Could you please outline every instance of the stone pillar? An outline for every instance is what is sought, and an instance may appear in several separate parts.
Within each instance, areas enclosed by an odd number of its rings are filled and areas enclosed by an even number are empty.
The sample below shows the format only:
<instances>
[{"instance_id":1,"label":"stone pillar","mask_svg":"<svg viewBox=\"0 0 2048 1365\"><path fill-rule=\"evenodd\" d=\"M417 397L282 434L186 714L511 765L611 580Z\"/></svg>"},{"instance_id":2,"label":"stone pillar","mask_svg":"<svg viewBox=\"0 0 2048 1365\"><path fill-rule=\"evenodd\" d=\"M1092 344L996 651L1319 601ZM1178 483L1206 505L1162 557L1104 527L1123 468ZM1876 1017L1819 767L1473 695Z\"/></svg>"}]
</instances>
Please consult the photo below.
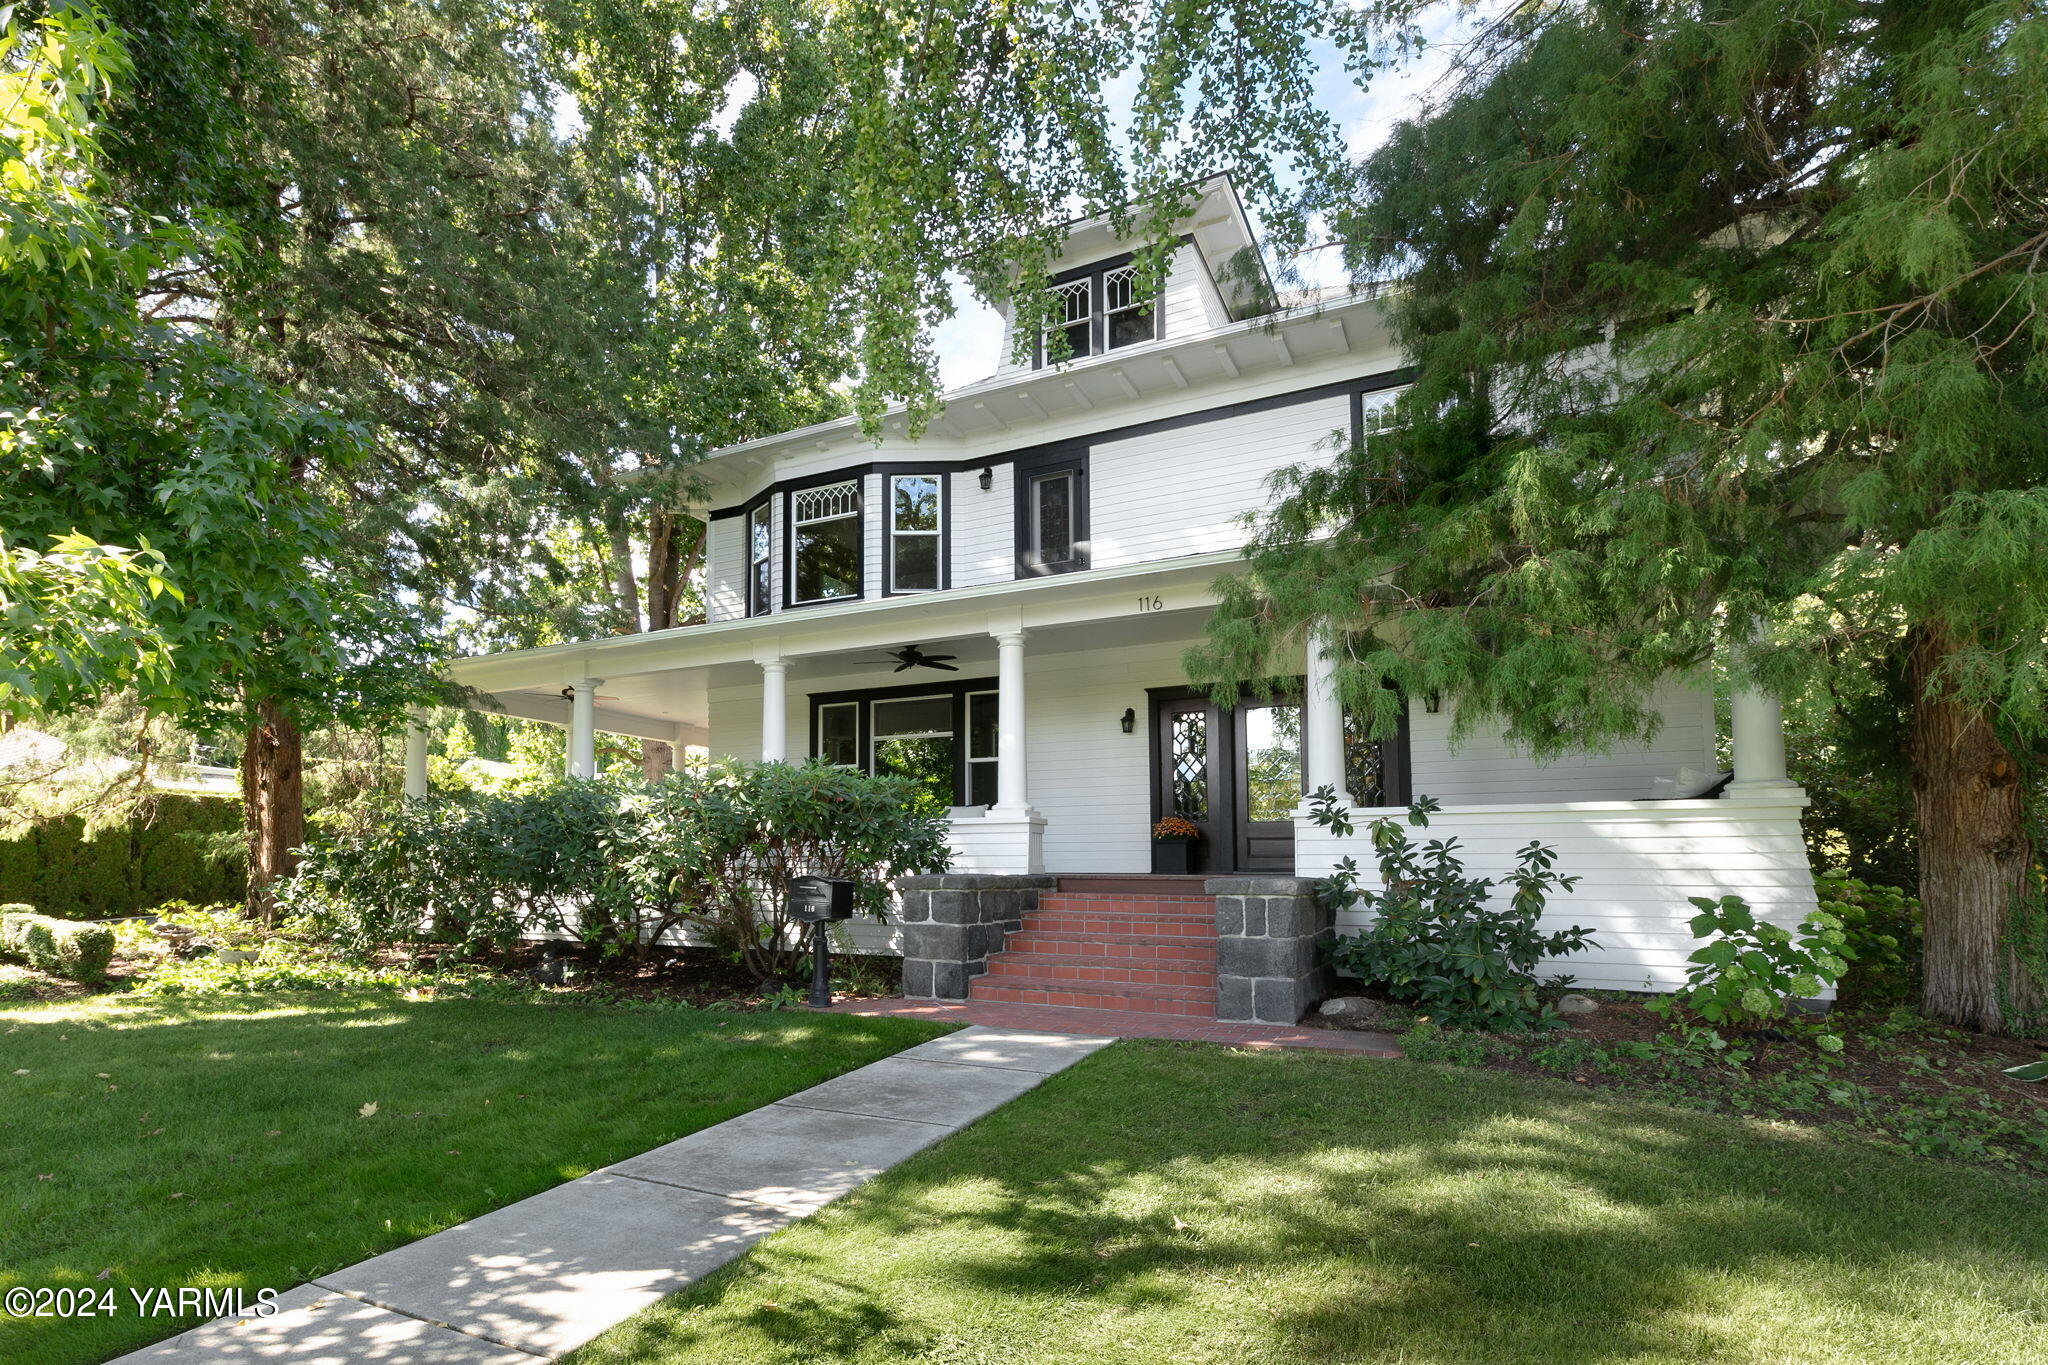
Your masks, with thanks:
<instances>
[{"instance_id":1,"label":"stone pillar","mask_svg":"<svg viewBox=\"0 0 2048 1365\"><path fill-rule=\"evenodd\" d=\"M428 736L422 717L415 713L408 718L404 733L404 795L409 798L422 799L429 795L428 766Z\"/></svg>"},{"instance_id":2,"label":"stone pillar","mask_svg":"<svg viewBox=\"0 0 2048 1365\"><path fill-rule=\"evenodd\" d=\"M763 672L761 757L763 761L774 762L786 761L788 757L786 679L789 664L783 658L762 660L761 667Z\"/></svg>"},{"instance_id":3,"label":"stone pillar","mask_svg":"<svg viewBox=\"0 0 2048 1365\"><path fill-rule=\"evenodd\" d=\"M1333 916L1317 901L1314 879L1286 877L1229 877L1209 879L1205 889L1216 898L1218 1021L1295 1024L1327 994L1329 972L1324 955L1335 934Z\"/></svg>"},{"instance_id":4,"label":"stone pillar","mask_svg":"<svg viewBox=\"0 0 2048 1365\"><path fill-rule=\"evenodd\" d=\"M1040 894L1056 889L1056 879L1048 876L946 874L907 877L898 881L903 944L903 995L910 999L964 1000L972 978L986 971L988 956L1002 950L1008 934L1020 926L1025 915L1037 910Z\"/></svg>"},{"instance_id":5,"label":"stone pillar","mask_svg":"<svg viewBox=\"0 0 2048 1365\"><path fill-rule=\"evenodd\" d=\"M600 680L588 679L573 685L571 723L566 764L569 777L590 778L596 776L595 747L595 689Z\"/></svg>"},{"instance_id":6,"label":"stone pillar","mask_svg":"<svg viewBox=\"0 0 2048 1365\"><path fill-rule=\"evenodd\" d=\"M1306 792L1311 796L1326 785L1335 789L1341 802L1348 807L1354 798L1345 791L1343 712L1336 684L1336 661L1329 652L1326 634L1319 630L1310 636L1306 649L1305 671L1306 687L1304 726Z\"/></svg>"},{"instance_id":7,"label":"stone pillar","mask_svg":"<svg viewBox=\"0 0 2048 1365\"><path fill-rule=\"evenodd\" d=\"M1030 815L1028 791L1023 631L1005 631L996 635L998 650L998 759L996 812L1013 818Z\"/></svg>"}]
</instances>

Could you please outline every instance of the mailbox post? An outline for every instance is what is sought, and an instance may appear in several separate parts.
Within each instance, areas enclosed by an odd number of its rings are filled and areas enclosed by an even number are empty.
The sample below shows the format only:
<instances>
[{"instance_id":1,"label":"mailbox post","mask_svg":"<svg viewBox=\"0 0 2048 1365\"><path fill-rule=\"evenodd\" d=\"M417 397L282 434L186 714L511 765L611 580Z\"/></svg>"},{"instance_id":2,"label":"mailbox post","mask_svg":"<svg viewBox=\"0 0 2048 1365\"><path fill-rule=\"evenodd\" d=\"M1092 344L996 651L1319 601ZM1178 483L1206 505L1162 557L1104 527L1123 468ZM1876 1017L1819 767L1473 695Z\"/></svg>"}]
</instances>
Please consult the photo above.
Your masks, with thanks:
<instances>
[{"instance_id":1,"label":"mailbox post","mask_svg":"<svg viewBox=\"0 0 2048 1365\"><path fill-rule=\"evenodd\" d=\"M854 882L849 879L807 875L790 877L786 889L787 903L792 919L812 926L813 977L808 1002L813 1008L830 1006L828 925L833 922L849 919L852 915Z\"/></svg>"}]
</instances>

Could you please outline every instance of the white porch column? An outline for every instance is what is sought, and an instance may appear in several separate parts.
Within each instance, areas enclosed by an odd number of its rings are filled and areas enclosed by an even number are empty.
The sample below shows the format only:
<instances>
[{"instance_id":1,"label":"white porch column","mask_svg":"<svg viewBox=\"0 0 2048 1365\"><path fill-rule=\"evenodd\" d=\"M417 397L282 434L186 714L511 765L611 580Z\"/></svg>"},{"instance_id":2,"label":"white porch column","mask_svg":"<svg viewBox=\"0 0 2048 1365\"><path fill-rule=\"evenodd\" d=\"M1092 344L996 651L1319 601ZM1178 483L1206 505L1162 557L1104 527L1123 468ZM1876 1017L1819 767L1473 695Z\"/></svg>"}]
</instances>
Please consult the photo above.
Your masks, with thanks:
<instances>
[{"instance_id":1,"label":"white porch column","mask_svg":"<svg viewBox=\"0 0 2048 1365\"><path fill-rule=\"evenodd\" d=\"M1342 805L1351 806L1353 799L1345 790L1343 715L1336 684L1336 661L1329 651L1327 634L1319 629L1310 635L1306 648L1305 763L1306 788L1310 796L1325 786L1334 788Z\"/></svg>"},{"instance_id":2,"label":"white porch column","mask_svg":"<svg viewBox=\"0 0 2048 1365\"><path fill-rule=\"evenodd\" d=\"M587 679L573 685L571 719L566 766L568 777L589 778L596 776L595 753L595 690L599 680Z\"/></svg>"},{"instance_id":3,"label":"white porch column","mask_svg":"<svg viewBox=\"0 0 2048 1365\"><path fill-rule=\"evenodd\" d=\"M786 691L787 659L776 658L762 660L763 682L762 694L761 757L763 761L776 762L787 761L787 708Z\"/></svg>"},{"instance_id":4,"label":"white porch column","mask_svg":"<svg viewBox=\"0 0 2048 1365\"><path fill-rule=\"evenodd\" d=\"M1787 775L1785 742L1781 704L1777 698L1753 687L1737 686L1731 697L1731 741L1733 778L1727 790L1730 796L1766 796L1799 790ZM1760 627L1752 627L1752 637Z\"/></svg>"},{"instance_id":5,"label":"white porch column","mask_svg":"<svg viewBox=\"0 0 2048 1365\"><path fill-rule=\"evenodd\" d=\"M429 793L428 770L428 737L423 718L416 712L409 716L404 733L404 795L409 798L425 798Z\"/></svg>"},{"instance_id":6,"label":"white porch column","mask_svg":"<svg viewBox=\"0 0 2048 1365\"><path fill-rule=\"evenodd\" d=\"M1027 774L1024 661L1024 632L1017 630L997 633L998 667L997 798L995 812L1013 816L1030 815Z\"/></svg>"}]
</instances>

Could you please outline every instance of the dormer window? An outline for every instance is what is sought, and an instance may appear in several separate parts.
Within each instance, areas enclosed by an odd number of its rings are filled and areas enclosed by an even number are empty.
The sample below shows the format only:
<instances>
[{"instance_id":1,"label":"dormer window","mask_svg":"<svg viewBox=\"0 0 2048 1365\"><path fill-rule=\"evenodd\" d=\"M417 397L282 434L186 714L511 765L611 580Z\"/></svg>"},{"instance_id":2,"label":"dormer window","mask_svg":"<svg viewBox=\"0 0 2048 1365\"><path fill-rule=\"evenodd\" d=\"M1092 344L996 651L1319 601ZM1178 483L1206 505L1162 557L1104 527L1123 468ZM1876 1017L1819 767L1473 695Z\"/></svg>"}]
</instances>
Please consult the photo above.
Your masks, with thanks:
<instances>
[{"instance_id":1,"label":"dormer window","mask_svg":"<svg viewBox=\"0 0 2048 1365\"><path fill-rule=\"evenodd\" d=\"M1093 335L1092 280L1083 278L1053 288L1055 322L1065 334L1072 358L1089 356Z\"/></svg>"},{"instance_id":2,"label":"dormer window","mask_svg":"<svg viewBox=\"0 0 2048 1365\"><path fill-rule=\"evenodd\" d=\"M1136 265L1127 265L1104 272L1103 277L1104 310L1107 326L1107 345L1112 349L1156 338L1154 311L1150 300L1142 300L1136 291Z\"/></svg>"},{"instance_id":3,"label":"dormer window","mask_svg":"<svg viewBox=\"0 0 2048 1365\"><path fill-rule=\"evenodd\" d=\"M859 480L849 480L796 491L790 495L790 605L800 605L861 596L862 526Z\"/></svg>"},{"instance_id":4,"label":"dormer window","mask_svg":"<svg viewBox=\"0 0 2048 1365\"><path fill-rule=\"evenodd\" d=\"M1050 325L1039 339L1035 365L1087 357L1160 337L1157 299L1140 296L1137 267L1128 254L1056 276L1050 286ZM1055 334L1065 337L1068 354L1062 357L1053 355Z\"/></svg>"}]
</instances>

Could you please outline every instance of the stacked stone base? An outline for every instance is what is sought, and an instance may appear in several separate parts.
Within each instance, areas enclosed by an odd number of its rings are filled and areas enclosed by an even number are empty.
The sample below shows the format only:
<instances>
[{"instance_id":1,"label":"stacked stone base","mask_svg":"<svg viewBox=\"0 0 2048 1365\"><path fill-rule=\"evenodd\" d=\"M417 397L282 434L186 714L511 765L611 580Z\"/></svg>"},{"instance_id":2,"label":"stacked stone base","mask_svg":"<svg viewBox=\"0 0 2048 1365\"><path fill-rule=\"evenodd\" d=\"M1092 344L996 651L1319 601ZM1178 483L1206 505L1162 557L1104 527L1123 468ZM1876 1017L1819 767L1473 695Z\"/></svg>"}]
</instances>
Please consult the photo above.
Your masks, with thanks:
<instances>
[{"instance_id":1,"label":"stacked stone base","mask_svg":"<svg viewBox=\"0 0 2048 1365\"><path fill-rule=\"evenodd\" d=\"M965 1001L972 978L986 972L990 955L1001 951L1007 938L1038 905L1040 895L1057 887L1051 876L948 874L904 878L898 883L903 933L903 993L906 998Z\"/></svg>"},{"instance_id":2,"label":"stacked stone base","mask_svg":"<svg viewBox=\"0 0 2048 1365\"><path fill-rule=\"evenodd\" d=\"M1215 897L1217 932L1217 1020L1294 1024L1329 993L1331 973L1326 963L1326 953L1335 936L1334 917L1316 900L1314 879L1286 877L1225 877L1209 879L1205 887Z\"/></svg>"}]
</instances>

